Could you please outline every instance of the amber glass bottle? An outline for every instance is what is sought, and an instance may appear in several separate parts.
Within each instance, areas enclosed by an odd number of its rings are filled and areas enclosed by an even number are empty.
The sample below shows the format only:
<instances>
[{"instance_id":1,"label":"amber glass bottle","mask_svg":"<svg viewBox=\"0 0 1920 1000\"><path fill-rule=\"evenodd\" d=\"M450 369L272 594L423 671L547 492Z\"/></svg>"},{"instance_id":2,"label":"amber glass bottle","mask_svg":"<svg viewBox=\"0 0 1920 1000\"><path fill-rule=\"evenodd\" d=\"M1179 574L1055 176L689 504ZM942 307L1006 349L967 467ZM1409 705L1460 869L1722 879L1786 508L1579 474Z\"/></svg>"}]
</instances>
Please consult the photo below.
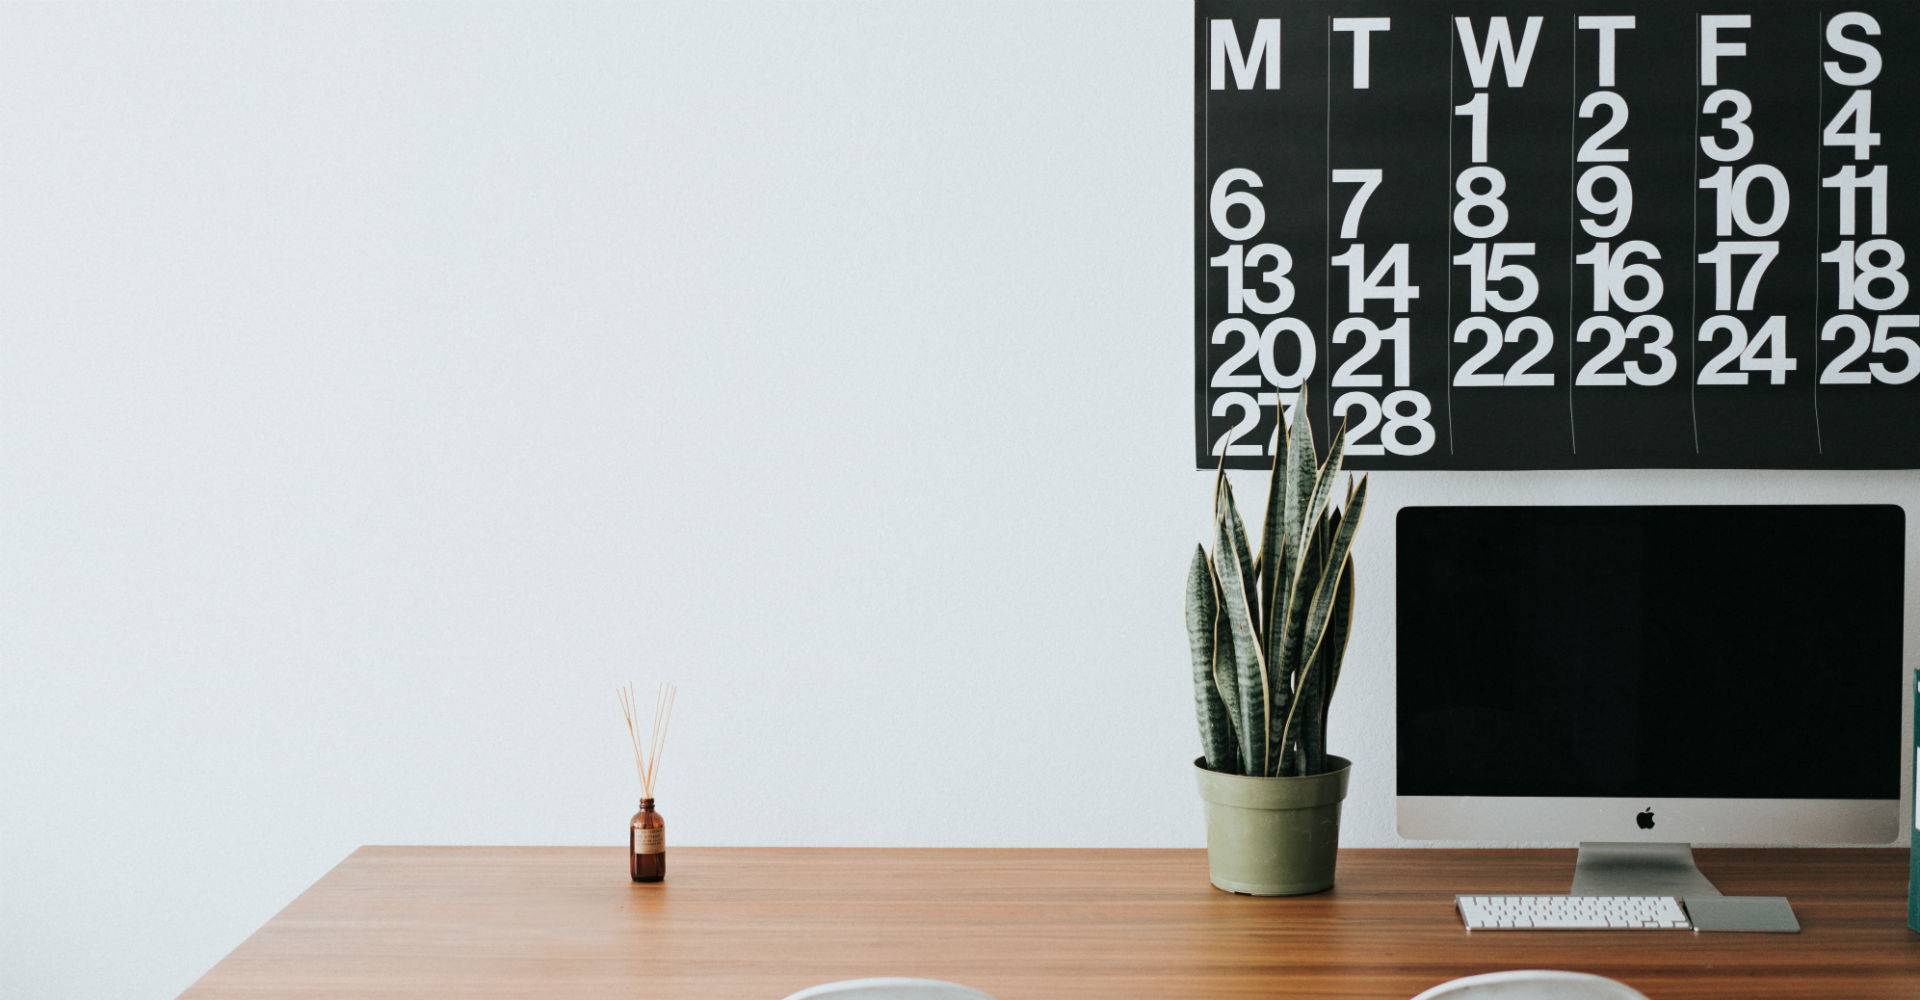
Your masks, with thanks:
<instances>
[{"instance_id":1,"label":"amber glass bottle","mask_svg":"<svg viewBox=\"0 0 1920 1000\"><path fill-rule=\"evenodd\" d=\"M638 812L632 817L630 829L630 868L632 880L636 882L657 882L663 880L665 867L664 840L664 819L654 808L654 799L641 798Z\"/></svg>"}]
</instances>

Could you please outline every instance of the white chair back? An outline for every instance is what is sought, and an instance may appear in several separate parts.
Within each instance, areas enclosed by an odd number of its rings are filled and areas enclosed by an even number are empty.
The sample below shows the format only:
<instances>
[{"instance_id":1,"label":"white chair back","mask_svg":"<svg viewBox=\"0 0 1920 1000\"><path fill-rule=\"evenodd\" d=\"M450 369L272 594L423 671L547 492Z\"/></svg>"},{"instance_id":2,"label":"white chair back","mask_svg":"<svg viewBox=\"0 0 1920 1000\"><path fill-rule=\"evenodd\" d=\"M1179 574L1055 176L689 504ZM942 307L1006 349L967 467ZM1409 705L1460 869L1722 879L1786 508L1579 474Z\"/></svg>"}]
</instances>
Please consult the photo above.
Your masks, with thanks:
<instances>
[{"instance_id":1,"label":"white chair back","mask_svg":"<svg viewBox=\"0 0 1920 1000\"><path fill-rule=\"evenodd\" d=\"M1645 995L1613 979L1585 973L1545 970L1516 970L1468 976L1443 983L1417 995L1413 1000L1649 1000Z\"/></svg>"},{"instance_id":2,"label":"white chair back","mask_svg":"<svg viewBox=\"0 0 1920 1000\"><path fill-rule=\"evenodd\" d=\"M956 983L926 979L904 978L870 978L829 983L811 987L789 995L785 1000L995 1000L987 994Z\"/></svg>"}]
</instances>

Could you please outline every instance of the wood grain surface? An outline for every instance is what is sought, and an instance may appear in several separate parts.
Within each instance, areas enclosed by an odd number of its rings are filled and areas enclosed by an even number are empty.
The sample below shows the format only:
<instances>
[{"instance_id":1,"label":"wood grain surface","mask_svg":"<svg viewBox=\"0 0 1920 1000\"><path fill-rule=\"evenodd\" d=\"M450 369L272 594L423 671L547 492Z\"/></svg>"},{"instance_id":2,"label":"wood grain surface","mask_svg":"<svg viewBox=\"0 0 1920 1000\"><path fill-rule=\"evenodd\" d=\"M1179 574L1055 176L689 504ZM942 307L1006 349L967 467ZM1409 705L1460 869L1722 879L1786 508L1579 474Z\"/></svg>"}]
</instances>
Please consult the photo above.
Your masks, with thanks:
<instances>
[{"instance_id":1,"label":"wood grain surface","mask_svg":"<svg viewBox=\"0 0 1920 1000\"><path fill-rule=\"evenodd\" d=\"M361 847L182 994L190 1000L242 998L622 998L775 1000L816 982L872 976L921 976L966 982L1002 1000L1236 998L1405 998L1456 975L1515 968L1571 969L1613 976L1657 1000L1920 999L1920 935L1906 929L1906 850L1702 850L1699 866L1728 895L1788 895L1804 930L1796 935L1628 931L1464 932L1451 904L1454 893L1564 892L1572 873L1573 851L1343 850L1335 889L1309 897L1262 899L1223 893L1207 883L1204 852L1194 850L673 848L662 884L632 884L619 848Z\"/></svg>"}]
</instances>

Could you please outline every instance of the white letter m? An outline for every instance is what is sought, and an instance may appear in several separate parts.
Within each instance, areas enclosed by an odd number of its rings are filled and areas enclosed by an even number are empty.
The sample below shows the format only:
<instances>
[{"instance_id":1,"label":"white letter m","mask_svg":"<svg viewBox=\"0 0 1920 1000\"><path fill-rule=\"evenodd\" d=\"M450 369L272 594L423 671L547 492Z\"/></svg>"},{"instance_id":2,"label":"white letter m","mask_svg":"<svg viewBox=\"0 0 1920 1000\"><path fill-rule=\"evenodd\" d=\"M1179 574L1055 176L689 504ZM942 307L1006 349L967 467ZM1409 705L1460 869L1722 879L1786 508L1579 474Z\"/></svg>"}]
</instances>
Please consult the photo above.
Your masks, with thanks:
<instances>
[{"instance_id":1,"label":"white letter m","mask_svg":"<svg viewBox=\"0 0 1920 1000\"><path fill-rule=\"evenodd\" d=\"M1232 20L1216 19L1211 21L1210 70L1211 90L1224 90L1226 71L1230 62L1237 89L1246 90L1255 87L1255 76L1264 61L1264 89L1280 89L1280 37L1281 23L1279 19L1261 19L1257 23L1249 50L1243 53Z\"/></svg>"}]
</instances>

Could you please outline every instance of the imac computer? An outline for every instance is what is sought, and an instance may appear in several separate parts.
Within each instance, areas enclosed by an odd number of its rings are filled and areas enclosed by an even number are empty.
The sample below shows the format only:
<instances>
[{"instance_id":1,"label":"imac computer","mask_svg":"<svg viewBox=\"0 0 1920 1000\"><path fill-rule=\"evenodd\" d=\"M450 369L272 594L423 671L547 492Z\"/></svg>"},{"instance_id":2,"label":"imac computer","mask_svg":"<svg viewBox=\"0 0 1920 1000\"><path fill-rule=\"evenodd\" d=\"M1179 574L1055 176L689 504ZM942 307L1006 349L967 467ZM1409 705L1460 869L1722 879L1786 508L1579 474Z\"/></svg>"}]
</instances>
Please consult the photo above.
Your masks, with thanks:
<instances>
[{"instance_id":1,"label":"imac computer","mask_svg":"<svg viewBox=\"0 0 1920 1000\"><path fill-rule=\"evenodd\" d=\"M1894 505L1788 506L1684 506L1408 507L1397 518L1397 809L1400 834L1415 841L1582 843L1572 893L1578 895L1714 895L1692 863L1690 845L1884 845L1898 839L1903 706L1904 516Z\"/></svg>"}]
</instances>

